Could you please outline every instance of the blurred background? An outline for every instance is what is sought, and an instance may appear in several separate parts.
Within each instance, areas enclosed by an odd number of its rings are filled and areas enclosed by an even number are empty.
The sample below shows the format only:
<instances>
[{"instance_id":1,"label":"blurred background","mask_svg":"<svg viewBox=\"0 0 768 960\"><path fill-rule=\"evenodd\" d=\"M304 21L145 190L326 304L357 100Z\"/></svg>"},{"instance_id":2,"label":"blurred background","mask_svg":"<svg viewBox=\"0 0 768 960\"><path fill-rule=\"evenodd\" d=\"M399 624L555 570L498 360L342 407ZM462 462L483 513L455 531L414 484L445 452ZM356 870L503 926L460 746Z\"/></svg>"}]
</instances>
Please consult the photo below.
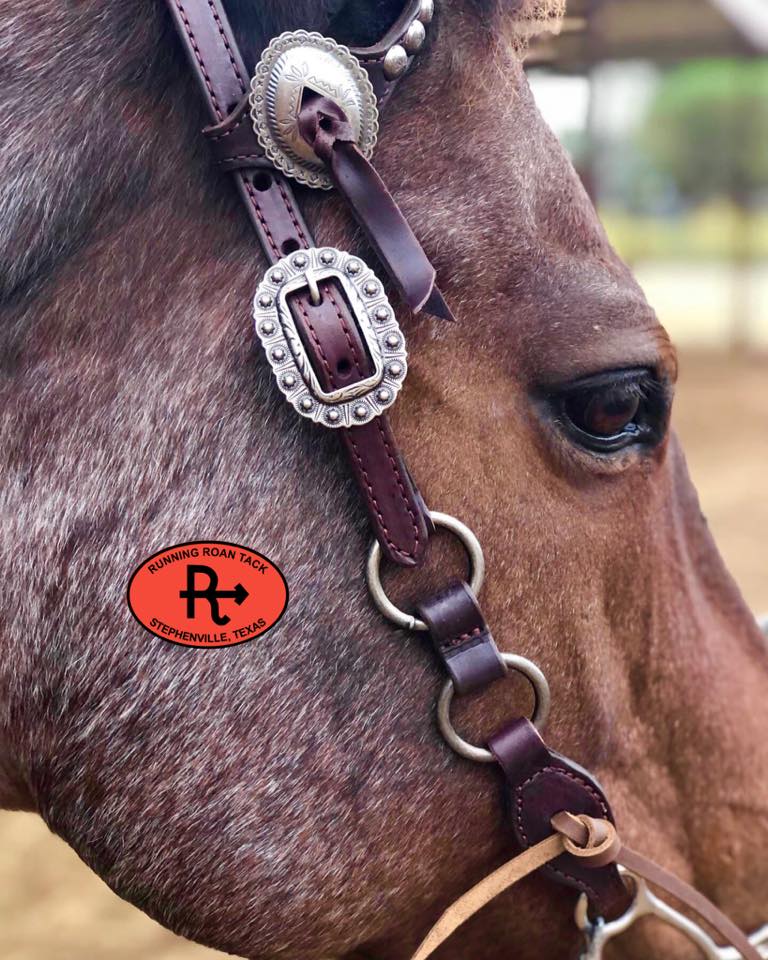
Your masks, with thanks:
<instances>
[{"instance_id":1,"label":"blurred background","mask_svg":"<svg viewBox=\"0 0 768 960\"><path fill-rule=\"evenodd\" d=\"M680 350L681 374L674 416L705 511L726 560L753 610L768 611L768 245L768 0L571 0L561 36L542 38L533 44L527 60L531 83L542 111L571 154L619 252L628 260ZM224 956L175 938L114 895L33 815L0 813L0 959L5 960L201 960Z\"/></svg>"}]
</instances>

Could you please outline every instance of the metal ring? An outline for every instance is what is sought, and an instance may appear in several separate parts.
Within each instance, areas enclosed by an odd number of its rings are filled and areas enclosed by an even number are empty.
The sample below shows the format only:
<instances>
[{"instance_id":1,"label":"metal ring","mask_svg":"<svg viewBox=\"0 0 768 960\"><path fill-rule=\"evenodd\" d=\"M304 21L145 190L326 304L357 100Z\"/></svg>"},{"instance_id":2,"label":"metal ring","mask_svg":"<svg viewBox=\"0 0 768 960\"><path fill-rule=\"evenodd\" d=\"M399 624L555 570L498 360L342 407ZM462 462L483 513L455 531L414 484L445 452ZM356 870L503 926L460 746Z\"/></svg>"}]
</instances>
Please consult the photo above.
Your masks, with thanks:
<instances>
[{"instance_id":1,"label":"metal ring","mask_svg":"<svg viewBox=\"0 0 768 960\"><path fill-rule=\"evenodd\" d=\"M382 553L379 541L375 539L370 549L366 567L366 574L369 590L376 606L383 615L401 628L417 631L428 631L427 623L406 613L392 603L384 590L380 577ZM429 511L429 515L434 525L448 530L460 540L468 555L470 562L470 587L474 593L478 594L484 581L485 563L482 548L477 538L471 529L457 519L447 514Z\"/></svg>"},{"instance_id":2,"label":"metal ring","mask_svg":"<svg viewBox=\"0 0 768 960\"><path fill-rule=\"evenodd\" d=\"M484 763L494 762L495 758L489 750L470 744L457 734L450 719L450 709L455 691L453 681L449 679L444 684L437 703L437 717L440 730L447 742L455 752L469 760ZM544 727L548 718L551 702L550 688L544 674L538 666L526 658L504 652L501 657L505 665L511 669L524 675L532 685L535 696L535 705L531 722L540 732Z\"/></svg>"}]
</instances>

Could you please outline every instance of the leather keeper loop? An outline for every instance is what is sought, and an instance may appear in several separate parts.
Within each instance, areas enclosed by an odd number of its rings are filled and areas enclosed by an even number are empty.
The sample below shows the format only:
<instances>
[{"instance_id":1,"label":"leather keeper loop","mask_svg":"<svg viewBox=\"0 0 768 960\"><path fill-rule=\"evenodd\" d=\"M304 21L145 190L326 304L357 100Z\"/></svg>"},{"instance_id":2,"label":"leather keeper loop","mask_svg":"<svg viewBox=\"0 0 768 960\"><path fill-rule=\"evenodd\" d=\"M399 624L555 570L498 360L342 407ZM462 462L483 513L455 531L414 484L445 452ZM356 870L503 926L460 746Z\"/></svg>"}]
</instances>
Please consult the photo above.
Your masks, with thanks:
<instances>
[{"instance_id":1,"label":"leather keeper loop","mask_svg":"<svg viewBox=\"0 0 768 960\"><path fill-rule=\"evenodd\" d=\"M273 169L271 164L265 157L252 126L248 96L245 95L230 114L221 122L204 128L202 132L208 142L217 166L224 171L252 168Z\"/></svg>"},{"instance_id":2,"label":"leather keeper loop","mask_svg":"<svg viewBox=\"0 0 768 960\"><path fill-rule=\"evenodd\" d=\"M461 695L478 692L493 682L506 676L507 670L472 590L465 582L455 579L443 590L418 604L417 609L419 615L427 625L437 654L454 684L456 692Z\"/></svg>"}]
</instances>

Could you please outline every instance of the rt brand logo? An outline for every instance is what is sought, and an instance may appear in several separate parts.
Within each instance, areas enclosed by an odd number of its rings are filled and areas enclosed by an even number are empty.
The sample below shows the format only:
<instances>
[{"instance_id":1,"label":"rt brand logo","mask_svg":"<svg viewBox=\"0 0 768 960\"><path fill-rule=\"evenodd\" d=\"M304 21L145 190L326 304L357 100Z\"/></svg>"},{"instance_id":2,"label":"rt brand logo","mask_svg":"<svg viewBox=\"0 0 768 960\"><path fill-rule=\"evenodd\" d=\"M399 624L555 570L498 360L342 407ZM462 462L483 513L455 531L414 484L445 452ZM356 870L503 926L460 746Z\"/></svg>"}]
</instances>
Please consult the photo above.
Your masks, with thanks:
<instances>
[{"instance_id":1,"label":"rt brand logo","mask_svg":"<svg viewBox=\"0 0 768 960\"><path fill-rule=\"evenodd\" d=\"M222 599L232 599L239 607L250 594L241 583L237 583L233 589L218 589L218 575L214 569L206 565L198 564L188 564L186 568L186 589L180 591L179 595L182 599L186 599L186 615L188 619L196 619L196 602L201 599L209 604L211 619L218 625L224 625L229 624L231 617L221 614L218 602ZM202 587L197 586L197 577L207 577L207 584Z\"/></svg>"}]
</instances>

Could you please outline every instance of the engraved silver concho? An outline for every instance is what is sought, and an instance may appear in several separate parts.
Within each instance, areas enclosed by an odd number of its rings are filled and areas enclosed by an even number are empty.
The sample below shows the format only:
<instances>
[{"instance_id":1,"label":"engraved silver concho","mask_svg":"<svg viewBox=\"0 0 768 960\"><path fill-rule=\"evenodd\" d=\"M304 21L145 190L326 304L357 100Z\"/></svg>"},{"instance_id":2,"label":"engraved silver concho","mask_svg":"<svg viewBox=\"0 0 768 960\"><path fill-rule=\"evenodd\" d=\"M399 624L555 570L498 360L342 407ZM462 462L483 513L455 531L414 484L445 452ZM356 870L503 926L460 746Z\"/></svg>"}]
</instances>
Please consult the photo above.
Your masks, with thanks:
<instances>
[{"instance_id":1,"label":"engraved silver concho","mask_svg":"<svg viewBox=\"0 0 768 960\"><path fill-rule=\"evenodd\" d=\"M357 137L357 146L366 158L372 155L378 132L378 113L376 96L367 73L347 48L322 35L301 30L284 33L272 41L263 53L252 80L250 97L251 113L255 133L268 158L287 175L311 187L329 189L333 186L325 167L301 136L298 126L298 117L305 89L314 91L335 101L344 111Z\"/></svg>"},{"instance_id":2,"label":"engraved silver concho","mask_svg":"<svg viewBox=\"0 0 768 960\"><path fill-rule=\"evenodd\" d=\"M382 413L394 403L407 371L407 356L405 341L381 282L361 258L331 247L299 250L283 258L267 270L254 298L254 316L256 331L281 391L299 414L323 425L333 428L363 425ZM298 291L318 292L320 283L334 278L343 290L371 358L374 369L372 375L361 381L333 391L325 391L320 384L302 342L287 301L289 295Z\"/></svg>"}]
</instances>

